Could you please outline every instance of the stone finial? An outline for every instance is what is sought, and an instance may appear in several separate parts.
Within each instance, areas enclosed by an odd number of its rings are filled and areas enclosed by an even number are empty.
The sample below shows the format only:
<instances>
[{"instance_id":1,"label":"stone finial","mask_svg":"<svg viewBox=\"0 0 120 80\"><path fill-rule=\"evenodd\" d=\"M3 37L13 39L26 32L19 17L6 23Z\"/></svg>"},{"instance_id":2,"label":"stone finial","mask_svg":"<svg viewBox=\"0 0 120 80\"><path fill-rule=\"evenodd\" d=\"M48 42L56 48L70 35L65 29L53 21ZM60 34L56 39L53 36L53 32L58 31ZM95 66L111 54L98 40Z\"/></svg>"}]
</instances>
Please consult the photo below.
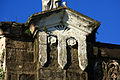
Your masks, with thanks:
<instances>
[{"instance_id":1,"label":"stone finial","mask_svg":"<svg viewBox=\"0 0 120 80\"><path fill-rule=\"evenodd\" d=\"M51 10L49 9L60 7L61 5L62 0L42 0L42 11Z\"/></svg>"}]
</instances>

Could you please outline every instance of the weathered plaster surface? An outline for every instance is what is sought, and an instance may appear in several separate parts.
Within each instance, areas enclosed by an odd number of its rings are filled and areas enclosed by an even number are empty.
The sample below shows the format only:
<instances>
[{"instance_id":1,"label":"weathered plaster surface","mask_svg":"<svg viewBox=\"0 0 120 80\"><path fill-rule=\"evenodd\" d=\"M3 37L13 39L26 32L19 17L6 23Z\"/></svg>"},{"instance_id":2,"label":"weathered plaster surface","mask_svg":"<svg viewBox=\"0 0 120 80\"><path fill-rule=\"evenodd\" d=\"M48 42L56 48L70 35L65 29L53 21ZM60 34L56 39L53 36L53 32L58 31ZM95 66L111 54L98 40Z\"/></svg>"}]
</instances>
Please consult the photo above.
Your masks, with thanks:
<instances>
[{"instance_id":1,"label":"weathered plaster surface","mask_svg":"<svg viewBox=\"0 0 120 80\"><path fill-rule=\"evenodd\" d=\"M61 68L62 66L62 70L67 63L67 52L66 45L67 47L66 42L67 36L65 35L59 35L58 38L58 63L60 66Z\"/></svg>"},{"instance_id":2,"label":"weathered plaster surface","mask_svg":"<svg viewBox=\"0 0 120 80\"><path fill-rule=\"evenodd\" d=\"M40 50L39 54L40 62L41 64L45 64L47 60L47 43L56 43L57 39L58 41L58 63L62 69L64 68L67 63L67 47L66 49L67 44L70 45L75 45L77 41L78 43L78 55L79 65L82 70L84 70L86 67L88 62L87 61L86 43L86 36L84 35L87 35L83 33L85 32L82 32L78 30L78 31L74 29L70 29L69 27L69 30L66 26L66 28L62 27L58 28L59 27L53 27L48 29L48 33L42 32L39 33L39 36L41 33L41 35L45 35L41 37L40 35L39 37L39 50ZM47 34L51 37L48 37L48 39L45 38L47 38ZM41 45L41 43L42 43L45 42L44 45ZM70 39L70 38L74 38L75 39ZM52 36L50 35L54 35L55 36ZM41 58L44 57L44 59ZM56 36L58 37L53 37ZM49 40L47 41L45 40Z\"/></svg>"},{"instance_id":3,"label":"weathered plaster surface","mask_svg":"<svg viewBox=\"0 0 120 80\"><path fill-rule=\"evenodd\" d=\"M39 46L39 61L43 67L47 61L47 34L44 32L39 32L38 34L39 38L38 36Z\"/></svg>"},{"instance_id":4,"label":"weathered plaster surface","mask_svg":"<svg viewBox=\"0 0 120 80\"><path fill-rule=\"evenodd\" d=\"M83 32L91 33L92 30L97 27L92 27L92 26L90 26L92 22L90 20L86 19L85 17L81 16L74 13L69 10L66 10L66 14L65 14L66 15L64 20L66 20L66 22L68 25L71 25L72 27L77 28L79 30L83 31ZM89 26L90 26L90 27Z\"/></svg>"},{"instance_id":5,"label":"weathered plaster surface","mask_svg":"<svg viewBox=\"0 0 120 80\"><path fill-rule=\"evenodd\" d=\"M87 51L86 38L87 37L82 37L82 39L79 38L78 41L78 55L79 65L82 70L86 70L85 69L87 66L88 64L87 53L86 49Z\"/></svg>"},{"instance_id":6,"label":"weathered plaster surface","mask_svg":"<svg viewBox=\"0 0 120 80\"><path fill-rule=\"evenodd\" d=\"M6 61L5 57L6 59L5 55L6 57L5 50L5 37L4 36L0 36L0 76L1 74L0 78L0 80L2 76L3 78L6 66Z\"/></svg>"}]
</instances>

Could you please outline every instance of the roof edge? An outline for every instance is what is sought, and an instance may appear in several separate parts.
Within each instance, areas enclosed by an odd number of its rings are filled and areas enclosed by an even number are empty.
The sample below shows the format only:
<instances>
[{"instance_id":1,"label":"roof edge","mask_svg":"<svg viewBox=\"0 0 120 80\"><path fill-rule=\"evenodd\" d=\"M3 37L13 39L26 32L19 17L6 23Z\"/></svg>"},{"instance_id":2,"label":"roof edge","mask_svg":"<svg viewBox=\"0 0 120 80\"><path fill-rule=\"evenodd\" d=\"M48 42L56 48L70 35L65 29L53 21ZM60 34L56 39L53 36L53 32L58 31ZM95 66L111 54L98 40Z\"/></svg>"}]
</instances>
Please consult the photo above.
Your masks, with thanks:
<instances>
[{"instance_id":1,"label":"roof edge","mask_svg":"<svg viewBox=\"0 0 120 80\"><path fill-rule=\"evenodd\" d=\"M67 9L73 12L86 18L94 22L94 23L98 28L101 24L102 23L89 17L85 15L74 10L68 7L63 7L65 6L62 7L54 8L50 10L40 12L33 14L30 16L25 24L28 25L29 25L33 17L40 15L46 14L47 13L52 12L63 9Z\"/></svg>"}]
</instances>

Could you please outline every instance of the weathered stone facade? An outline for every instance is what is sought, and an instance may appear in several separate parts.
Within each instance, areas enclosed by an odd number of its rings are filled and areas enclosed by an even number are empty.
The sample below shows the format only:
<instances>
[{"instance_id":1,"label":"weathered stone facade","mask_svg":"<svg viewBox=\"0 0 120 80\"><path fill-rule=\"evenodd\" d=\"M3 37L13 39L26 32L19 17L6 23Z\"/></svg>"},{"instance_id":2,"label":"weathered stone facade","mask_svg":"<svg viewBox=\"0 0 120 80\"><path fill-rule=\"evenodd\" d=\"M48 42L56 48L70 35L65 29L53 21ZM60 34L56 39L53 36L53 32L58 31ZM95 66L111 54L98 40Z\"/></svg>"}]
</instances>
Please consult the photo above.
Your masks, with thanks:
<instances>
[{"instance_id":1,"label":"weathered stone facade","mask_svg":"<svg viewBox=\"0 0 120 80\"><path fill-rule=\"evenodd\" d=\"M60 8L50 10L39 13L34 14L28 19L27 23L24 24L12 22L0 22L0 36L3 36L0 39L4 45L3 48L1 43L0 50L1 51L5 48L4 66L4 70L5 78L3 79L10 80L108 80L112 79L115 80L119 80L120 73L120 68L119 64L120 62L119 58L120 46L108 44L98 43L95 40L95 34L97 30L101 23L88 17L69 8L60 7ZM4 38L4 40L1 39Z\"/></svg>"}]
</instances>

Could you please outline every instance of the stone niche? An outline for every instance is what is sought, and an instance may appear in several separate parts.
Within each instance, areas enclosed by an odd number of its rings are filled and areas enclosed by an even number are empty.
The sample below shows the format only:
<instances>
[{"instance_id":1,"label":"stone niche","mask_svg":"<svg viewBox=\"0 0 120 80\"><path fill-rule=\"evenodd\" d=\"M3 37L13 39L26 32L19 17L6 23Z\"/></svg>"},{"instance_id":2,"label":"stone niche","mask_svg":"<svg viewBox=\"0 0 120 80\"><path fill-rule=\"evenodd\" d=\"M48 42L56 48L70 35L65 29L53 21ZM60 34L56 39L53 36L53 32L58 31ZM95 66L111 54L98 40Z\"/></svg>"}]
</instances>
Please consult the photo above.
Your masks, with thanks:
<instances>
[{"instance_id":1,"label":"stone niche","mask_svg":"<svg viewBox=\"0 0 120 80\"><path fill-rule=\"evenodd\" d=\"M60 8L59 8L48 11L35 14L34 14L29 18L28 23L30 26L30 30L33 35L33 37L37 38L38 41L38 47L39 61L40 65L44 67L46 63L47 63L49 59L48 58L48 44L51 45L57 44L57 60L59 67L59 69L64 70L66 65L67 65L69 56L67 54L69 53L67 49L67 45L68 45L72 46L77 45L77 49L78 49L77 53L77 57L76 60L78 60L78 64L80 69L83 71L85 70L88 64L87 53L87 46L86 39L88 35L89 35L95 30L99 27L100 24L101 23L88 17L69 8L66 8L62 7ZM46 70L41 70L40 68L40 72L46 72ZM37 34L37 37L36 36ZM64 74L64 71L63 72Z\"/></svg>"}]
</instances>

